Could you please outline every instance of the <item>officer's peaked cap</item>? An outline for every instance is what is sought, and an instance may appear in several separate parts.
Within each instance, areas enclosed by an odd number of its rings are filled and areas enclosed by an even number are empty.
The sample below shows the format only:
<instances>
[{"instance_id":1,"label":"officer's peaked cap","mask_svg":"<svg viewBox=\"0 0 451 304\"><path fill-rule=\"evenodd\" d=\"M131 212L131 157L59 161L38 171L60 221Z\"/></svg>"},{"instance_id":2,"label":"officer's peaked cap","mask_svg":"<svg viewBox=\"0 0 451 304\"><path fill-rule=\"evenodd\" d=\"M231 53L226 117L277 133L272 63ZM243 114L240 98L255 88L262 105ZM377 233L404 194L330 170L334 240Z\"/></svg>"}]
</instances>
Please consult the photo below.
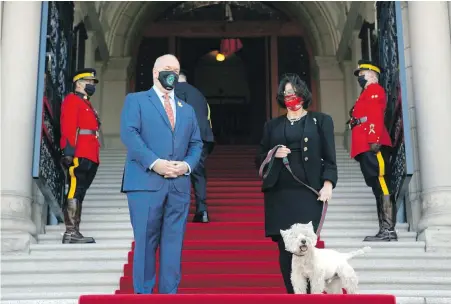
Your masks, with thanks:
<instances>
[{"instance_id":1,"label":"officer's peaked cap","mask_svg":"<svg viewBox=\"0 0 451 304\"><path fill-rule=\"evenodd\" d=\"M96 76L96 70L92 68L85 68L77 71L76 72L73 77L73 82L84 79L85 80L94 80L95 83L98 83L99 81Z\"/></svg>"},{"instance_id":2,"label":"officer's peaked cap","mask_svg":"<svg viewBox=\"0 0 451 304\"><path fill-rule=\"evenodd\" d=\"M381 73L381 69L378 65L373 62L369 60L359 60L357 69L354 71L354 75L357 76L358 76L359 72L363 70L370 70L375 72L379 74Z\"/></svg>"}]
</instances>

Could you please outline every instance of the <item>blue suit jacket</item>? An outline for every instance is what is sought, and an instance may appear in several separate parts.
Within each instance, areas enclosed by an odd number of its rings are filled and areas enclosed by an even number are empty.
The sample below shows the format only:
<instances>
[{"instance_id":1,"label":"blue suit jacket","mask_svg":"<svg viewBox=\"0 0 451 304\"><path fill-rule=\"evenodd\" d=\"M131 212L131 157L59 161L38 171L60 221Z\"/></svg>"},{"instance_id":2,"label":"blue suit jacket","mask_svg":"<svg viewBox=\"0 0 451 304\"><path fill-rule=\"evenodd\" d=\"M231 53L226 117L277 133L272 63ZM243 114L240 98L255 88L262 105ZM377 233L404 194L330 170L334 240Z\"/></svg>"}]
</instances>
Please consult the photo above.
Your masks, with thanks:
<instances>
[{"instance_id":1,"label":"blue suit jacket","mask_svg":"<svg viewBox=\"0 0 451 304\"><path fill-rule=\"evenodd\" d=\"M120 135L122 141L128 150L125 164L122 188L122 192L133 191L159 191L165 183L169 181L152 170L147 168L159 158L168 160L183 161L187 162L193 171L201 156L203 145L194 109L189 105L175 96L176 108L176 123L174 131L170 128L170 123L162 103L153 89L148 91L131 93L126 96L124 105L121 115ZM191 185L189 176L184 175L173 179L175 188L180 192L189 193Z\"/></svg>"}]
</instances>

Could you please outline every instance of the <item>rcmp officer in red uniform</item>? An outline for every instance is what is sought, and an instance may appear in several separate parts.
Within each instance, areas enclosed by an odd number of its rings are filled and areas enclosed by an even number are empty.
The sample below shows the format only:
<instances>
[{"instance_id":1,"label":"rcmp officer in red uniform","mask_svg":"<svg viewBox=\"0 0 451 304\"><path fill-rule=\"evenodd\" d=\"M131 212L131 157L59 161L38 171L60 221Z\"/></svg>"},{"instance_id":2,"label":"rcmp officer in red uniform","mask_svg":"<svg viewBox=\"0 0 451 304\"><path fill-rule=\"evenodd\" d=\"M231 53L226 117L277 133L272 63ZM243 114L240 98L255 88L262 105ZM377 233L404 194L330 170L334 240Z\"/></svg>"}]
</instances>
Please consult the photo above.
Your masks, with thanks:
<instances>
[{"instance_id":1,"label":"rcmp officer in red uniform","mask_svg":"<svg viewBox=\"0 0 451 304\"><path fill-rule=\"evenodd\" d=\"M69 178L69 188L63 209L66 231L63 236L62 243L95 243L94 238L83 236L79 231L79 227L81 219L82 205L86 192L94 179L99 165L99 160L100 144L98 139L100 125L100 121L97 113L90 101L90 97L94 94L96 85L98 82L95 69L86 68L77 72L73 78L74 92L67 95L62 104L60 121L61 125L61 136L60 145L63 152L63 164L68 168Z\"/></svg>"},{"instance_id":2,"label":"rcmp officer in red uniform","mask_svg":"<svg viewBox=\"0 0 451 304\"><path fill-rule=\"evenodd\" d=\"M358 77L358 81L363 90L350 113L351 118L348 122L352 132L351 158L355 159L359 162L366 184L371 187L376 199L379 224L379 232L374 236L367 236L363 241L397 241L397 235L395 231L396 217L396 207L392 196L389 191L390 179L389 165L390 149L392 145L390 136L385 126L384 120L386 105L386 95L382 86L378 84L378 79L381 72L380 68L371 62L366 60L360 60L356 69L354 75Z\"/></svg>"}]
</instances>

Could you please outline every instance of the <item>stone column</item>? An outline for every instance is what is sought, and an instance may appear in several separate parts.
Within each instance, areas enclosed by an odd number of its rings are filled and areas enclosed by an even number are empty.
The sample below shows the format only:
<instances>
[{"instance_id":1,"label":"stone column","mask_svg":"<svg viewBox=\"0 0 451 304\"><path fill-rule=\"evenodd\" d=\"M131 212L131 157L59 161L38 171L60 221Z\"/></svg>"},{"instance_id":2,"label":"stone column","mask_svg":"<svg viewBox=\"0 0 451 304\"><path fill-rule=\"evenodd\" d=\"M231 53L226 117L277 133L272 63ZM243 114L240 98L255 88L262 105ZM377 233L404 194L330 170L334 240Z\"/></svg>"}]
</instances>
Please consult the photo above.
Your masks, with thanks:
<instances>
[{"instance_id":1,"label":"stone column","mask_svg":"<svg viewBox=\"0 0 451 304\"><path fill-rule=\"evenodd\" d=\"M352 54L352 60L351 60L354 65L354 68L357 68L358 65L358 61L362 59L362 55L361 40L359 37L359 31L354 31L353 34L353 38L351 46ZM355 98L357 99L360 94L362 89L360 87L357 82L356 80L354 83L354 90Z\"/></svg>"},{"instance_id":2,"label":"stone column","mask_svg":"<svg viewBox=\"0 0 451 304\"><path fill-rule=\"evenodd\" d=\"M3 3L1 73L2 84L1 95L1 178L1 237L2 252L25 250L31 242L35 242L36 227L31 218L32 208L32 182L31 172L34 130L39 42L40 38L41 6L41 1L20 2L9 1ZM18 20L27 20L19 24Z\"/></svg>"},{"instance_id":3,"label":"stone column","mask_svg":"<svg viewBox=\"0 0 451 304\"><path fill-rule=\"evenodd\" d=\"M447 2L421 2L408 2L408 10L409 20L421 20L421 22L409 22L411 56L414 93L418 135L422 189L422 216L418 227L420 240L426 240L428 250L438 250L446 247L451 248L451 160L449 156L451 149L451 122L450 118L451 110L451 46L449 20Z\"/></svg>"},{"instance_id":4,"label":"stone column","mask_svg":"<svg viewBox=\"0 0 451 304\"><path fill-rule=\"evenodd\" d=\"M111 57L101 76L102 87L101 102L100 109L102 120L102 129L105 148L122 148L124 147L120 139L120 116L127 91L130 72L129 71L130 57Z\"/></svg>"},{"instance_id":5,"label":"stone column","mask_svg":"<svg viewBox=\"0 0 451 304\"><path fill-rule=\"evenodd\" d=\"M334 121L335 131L336 139L335 137L336 144L343 144L345 129L345 124L346 120L345 113L345 94L343 73L335 57L329 56L320 57L315 57L316 69L316 73L318 74L319 84L320 108L321 112L331 115Z\"/></svg>"},{"instance_id":6,"label":"stone column","mask_svg":"<svg viewBox=\"0 0 451 304\"><path fill-rule=\"evenodd\" d=\"M355 85L357 81L353 73L355 66L352 61L342 61L341 66L343 72L344 78L344 85L345 105L344 110L345 120L349 119L349 113L350 109L354 106L356 100L356 96ZM351 142L351 133L349 129L345 127L344 138L344 147L349 150Z\"/></svg>"},{"instance_id":7,"label":"stone column","mask_svg":"<svg viewBox=\"0 0 451 304\"><path fill-rule=\"evenodd\" d=\"M85 42L85 55L84 66L87 68L95 68L97 72L97 76L101 81L101 71L97 70L96 66L95 53L97 45L97 44L94 31L88 31L87 34L88 38ZM101 111L100 110L99 108L101 99L98 97L102 94L100 94L96 90L96 94L95 94L91 97L91 101L94 107L97 111ZM99 89L98 87L97 90Z\"/></svg>"}]
</instances>

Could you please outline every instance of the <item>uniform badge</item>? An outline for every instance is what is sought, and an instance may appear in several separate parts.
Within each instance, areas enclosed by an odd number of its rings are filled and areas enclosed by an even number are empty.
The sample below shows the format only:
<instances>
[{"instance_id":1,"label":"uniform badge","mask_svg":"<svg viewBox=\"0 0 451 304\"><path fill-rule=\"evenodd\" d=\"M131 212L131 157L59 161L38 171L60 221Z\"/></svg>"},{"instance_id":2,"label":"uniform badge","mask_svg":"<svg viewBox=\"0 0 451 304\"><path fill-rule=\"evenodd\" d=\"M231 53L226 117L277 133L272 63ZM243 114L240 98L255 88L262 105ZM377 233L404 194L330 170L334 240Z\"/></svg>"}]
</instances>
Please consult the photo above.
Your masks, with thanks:
<instances>
[{"instance_id":1,"label":"uniform badge","mask_svg":"<svg viewBox=\"0 0 451 304\"><path fill-rule=\"evenodd\" d=\"M179 107L183 107L183 105L179 100L177 104Z\"/></svg>"},{"instance_id":2,"label":"uniform badge","mask_svg":"<svg viewBox=\"0 0 451 304\"><path fill-rule=\"evenodd\" d=\"M315 118L313 118L315 124L317 124L317 119Z\"/></svg>"}]
</instances>

